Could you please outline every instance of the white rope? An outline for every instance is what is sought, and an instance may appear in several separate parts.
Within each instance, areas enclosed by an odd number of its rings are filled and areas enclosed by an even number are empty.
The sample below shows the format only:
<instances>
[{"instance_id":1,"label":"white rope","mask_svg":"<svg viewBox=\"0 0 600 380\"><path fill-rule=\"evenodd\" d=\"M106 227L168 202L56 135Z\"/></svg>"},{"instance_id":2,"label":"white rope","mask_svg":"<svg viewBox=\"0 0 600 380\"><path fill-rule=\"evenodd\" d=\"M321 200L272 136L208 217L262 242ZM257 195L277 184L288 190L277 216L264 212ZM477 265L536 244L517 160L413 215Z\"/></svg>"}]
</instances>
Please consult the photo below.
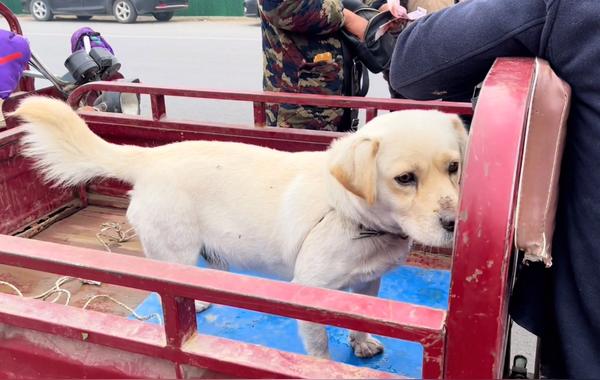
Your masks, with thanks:
<instances>
[{"instance_id":1,"label":"white rope","mask_svg":"<svg viewBox=\"0 0 600 380\"><path fill-rule=\"evenodd\" d=\"M44 292L38 295L30 298L45 300L51 296L51 295L56 294L56 296L50 303L56 303L60 299L63 294L66 295L65 305L69 304L71 297L71 292L65 289L62 289L61 286L75 279L75 278L67 276L59 278L51 288Z\"/></svg>"},{"instance_id":2,"label":"white rope","mask_svg":"<svg viewBox=\"0 0 600 380\"><path fill-rule=\"evenodd\" d=\"M125 304L110 296L106 295L96 295L89 298L83 306L82 309L86 309L93 301L99 298L105 298L111 301L125 309L131 313L135 318L139 320L144 321L148 320L154 317L158 322L160 324L162 324L162 319L158 313L154 313L144 316L137 314L137 312Z\"/></svg>"},{"instance_id":3,"label":"white rope","mask_svg":"<svg viewBox=\"0 0 600 380\"><path fill-rule=\"evenodd\" d=\"M102 244L109 253L112 253L111 246L128 241L137 236L133 228L130 228L124 231L121 223L113 222L107 222L101 224L101 229L96 235L97 240Z\"/></svg>"},{"instance_id":4,"label":"white rope","mask_svg":"<svg viewBox=\"0 0 600 380\"><path fill-rule=\"evenodd\" d=\"M65 276L58 279L50 289L36 296L30 297L25 297L18 287L7 281L0 281L0 284L8 287L15 292L18 296L22 298L47 300L51 295L56 294L56 297L50 302L55 303L60 299L63 294L66 296L65 306L69 306L72 295L70 291L61 288L62 285L75 279L76 278ZM90 297L83 306L82 309L87 309L94 300L101 298L105 298L127 310L138 320L145 321L155 317L159 324L162 324L162 319L158 313L154 313L144 316L140 315L131 308L122 302L108 295L102 294ZM102 285L100 282L82 279L77 279L83 283L98 286Z\"/></svg>"},{"instance_id":5,"label":"white rope","mask_svg":"<svg viewBox=\"0 0 600 380\"><path fill-rule=\"evenodd\" d=\"M23 295L22 293L17 287L10 283L6 281L0 281L0 285L3 285L8 287L12 289L18 296L23 297Z\"/></svg>"}]
</instances>

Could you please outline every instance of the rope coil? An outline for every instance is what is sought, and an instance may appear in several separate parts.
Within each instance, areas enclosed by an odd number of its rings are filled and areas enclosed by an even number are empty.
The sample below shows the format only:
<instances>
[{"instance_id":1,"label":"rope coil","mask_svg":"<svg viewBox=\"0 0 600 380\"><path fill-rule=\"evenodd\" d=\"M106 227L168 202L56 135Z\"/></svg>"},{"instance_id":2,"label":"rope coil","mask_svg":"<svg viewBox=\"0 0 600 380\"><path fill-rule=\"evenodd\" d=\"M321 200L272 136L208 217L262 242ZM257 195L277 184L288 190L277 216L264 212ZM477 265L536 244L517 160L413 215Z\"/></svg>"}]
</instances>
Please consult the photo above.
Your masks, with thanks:
<instances>
[{"instance_id":1,"label":"rope coil","mask_svg":"<svg viewBox=\"0 0 600 380\"><path fill-rule=\"evenodd\" d=\"M111 246L117 245L121 243L126 242L137 236L133 228L130 228L124 231L122 224L117 222L106 222L101 224L101 229L96 235L97 240L102 244L109 253L112 253Z\"/></svg>"}]
</instances>

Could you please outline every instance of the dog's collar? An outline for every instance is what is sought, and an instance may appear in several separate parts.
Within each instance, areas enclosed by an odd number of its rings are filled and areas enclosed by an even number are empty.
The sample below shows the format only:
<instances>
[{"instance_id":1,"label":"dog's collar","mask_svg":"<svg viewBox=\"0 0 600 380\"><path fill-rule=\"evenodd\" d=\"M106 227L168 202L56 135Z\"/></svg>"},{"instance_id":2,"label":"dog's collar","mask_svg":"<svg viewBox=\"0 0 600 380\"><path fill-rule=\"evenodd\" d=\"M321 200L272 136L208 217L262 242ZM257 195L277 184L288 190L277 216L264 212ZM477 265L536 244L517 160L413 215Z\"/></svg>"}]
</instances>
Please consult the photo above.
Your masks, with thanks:
<instances>
[{"instance_id":1,"label":"dog's collar","mask_svg":"<svg viewBox=\"0 0 600 380\"><path fill-rule=\"evenodd\" d=\"M367 227L360 223L358 226L359 234L352 239L355 240L363 239L388 235L392 237L396 237L406 241L409 237L402 229L400 233L381 230L372 229ZM334 211L334 209L330 209L327 213L320 218L318 222L314 225L311 231L319 225L325 218L328 214Z\"/></svg>"},{"instance_id":2,"label":"dog's collar","mask_svg":"<svg viewBox=\"0 0 600 380\"><path fill-rule=\"evenodd\" d=\"M393 237L397 237L403 240L407 240L409 236L403 231L399 233L395 233L387 231L377 230L369 228L359 223L359 232L358 236L354 237L353 240L363 239L368 238L381 236L385 235L389 235Z\"/></svg>"}]
</instances>

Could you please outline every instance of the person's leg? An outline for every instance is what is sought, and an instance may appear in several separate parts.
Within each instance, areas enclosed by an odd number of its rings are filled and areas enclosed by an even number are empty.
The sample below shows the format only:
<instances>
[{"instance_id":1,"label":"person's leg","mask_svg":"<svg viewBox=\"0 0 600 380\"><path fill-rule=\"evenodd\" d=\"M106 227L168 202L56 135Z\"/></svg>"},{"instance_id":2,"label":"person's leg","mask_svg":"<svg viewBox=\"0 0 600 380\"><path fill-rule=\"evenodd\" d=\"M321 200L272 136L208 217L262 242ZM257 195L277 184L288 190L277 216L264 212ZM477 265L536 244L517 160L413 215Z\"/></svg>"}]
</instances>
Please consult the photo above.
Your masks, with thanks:
<instances>
[{"instance_id":1,"label":"person's leg","mask_svg":"<svg viewBox=\"0 0 600 380\"><path fill-rule=\"evenodd\" d=\"M400 34L397 41L390 68L390 83L394 90L403 97L422 100L441 99L466 101L470 99L475 85L482 81L495 59L504 56L535 56L539 50L540 38L546 17L546 6L543 0L469 0L432 14L415 22Z\"/></svg>"}]
</instances>

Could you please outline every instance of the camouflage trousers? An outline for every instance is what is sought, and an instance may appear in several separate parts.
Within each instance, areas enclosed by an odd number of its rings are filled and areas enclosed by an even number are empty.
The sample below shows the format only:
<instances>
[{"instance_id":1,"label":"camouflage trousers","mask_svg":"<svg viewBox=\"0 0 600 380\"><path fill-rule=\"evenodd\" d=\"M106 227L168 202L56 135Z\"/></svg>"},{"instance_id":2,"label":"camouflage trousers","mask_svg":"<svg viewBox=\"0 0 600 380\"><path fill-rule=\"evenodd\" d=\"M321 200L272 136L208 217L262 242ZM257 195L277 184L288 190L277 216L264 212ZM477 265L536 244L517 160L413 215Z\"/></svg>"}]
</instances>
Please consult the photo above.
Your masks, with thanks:
<instances>
[{"instance_id":1,"label":"camouflage trousers","mask_svg":"<svg viewBox=\"0 0 600 380\"><path fill-rule=\"evenodd\" d=\"M339 130L343 118L344 110L339 108L327 108L307 106L300 106L293 104L267 104L266 109L267 125L285 128L293 128L317 130L335 131Z\"/></svg>"}]
</instances>

